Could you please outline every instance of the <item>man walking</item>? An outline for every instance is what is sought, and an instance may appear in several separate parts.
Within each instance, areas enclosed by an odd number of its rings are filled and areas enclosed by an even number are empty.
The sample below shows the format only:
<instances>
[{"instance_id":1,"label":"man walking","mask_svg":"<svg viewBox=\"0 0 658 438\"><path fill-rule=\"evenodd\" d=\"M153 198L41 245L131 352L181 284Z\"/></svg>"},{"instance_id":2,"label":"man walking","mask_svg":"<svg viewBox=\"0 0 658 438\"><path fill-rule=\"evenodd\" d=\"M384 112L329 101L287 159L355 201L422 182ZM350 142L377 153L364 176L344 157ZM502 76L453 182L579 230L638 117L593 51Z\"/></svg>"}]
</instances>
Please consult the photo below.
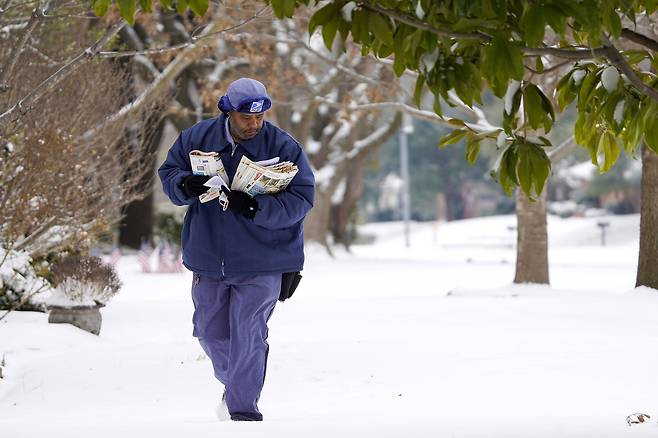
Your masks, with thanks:
<instances>
[{"instance_id":1,"label":"man walking","mask_svg":"<svg viewBox=\"0 0 658 438\"><path fill-rule=\"evenodd\" d=\"M300 271L303 266L303 219L314 203L314 178L309 162L299 143L284 131L264 120L264 113L273 105L264 85L254 79L242 78L230 84L225 95L220 98L218 105L223 114L216 118L205 120L182 132L169 151L167 158L158 171L164 191L175 205L189 205L185 216L182 234L183 260L186 267L193 272L192 296L195 308L193 319L193 333L212 362L215 377L226 387L217 414L222 418L236 421L262 421L262 416L257 405L264 382L268 350L267 325L280 293L282 273ZM209 177L193 175L188 152L195 150L218 152L231 183L243 155L255 162L274 158L295 163L300 170L283 192L252 197L240 191L226 191L229 207L225 211L217 201L201 203L198 197L209 189L204 184Z\"/></svg>"}]
</instances>

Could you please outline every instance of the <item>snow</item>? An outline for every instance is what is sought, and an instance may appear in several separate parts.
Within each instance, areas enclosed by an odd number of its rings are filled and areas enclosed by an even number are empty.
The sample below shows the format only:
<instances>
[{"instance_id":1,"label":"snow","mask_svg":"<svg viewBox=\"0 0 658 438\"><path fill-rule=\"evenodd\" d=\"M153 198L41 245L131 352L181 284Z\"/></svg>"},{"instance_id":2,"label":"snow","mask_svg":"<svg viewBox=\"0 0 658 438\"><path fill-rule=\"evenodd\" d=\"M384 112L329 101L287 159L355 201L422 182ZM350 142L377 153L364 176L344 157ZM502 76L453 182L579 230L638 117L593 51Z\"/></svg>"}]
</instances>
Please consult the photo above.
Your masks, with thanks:
<instances>
[{"instance_id":1,"label":"snow","mask_svg":"<svg viewBox=\"0 0 658 438\"><path fill-rule=\"evenodd\" d=\"M341 13L344 20L348 22L352 22L352 16L354 8L355 10L356 4L354 1L351 1L347 3L341 8Z\"/></svg>"},{"instance_id":2,"label":"snow","mask_svg":"<svg viewBox=\"0 0 658 438\"><path fill-rule=\"evenodd\" d=\"M420 0L418 0L418 1L415 12L418 19L423 19L425 15L425 12L423 8Z\"/></svg>"},{"instance_id":3,"label":"snow","mask_svg":"<svg viewBox=\"0 0 658 438\"><path fill-rule=\"evenodd\" d=\"M586 75L587 74L586 70L582 69L577 69L579 70L574 71L572 75L572 78L574 82L574 85L578 86Z\"/></svg>"},{"instance_id":4,"label":"snow","mask_svg":"<svg viewBox=\"0 0 658 438\"><path fill-rule=\"evenodd\" d=\"M617 88L620 76L619 71L613 66L607 66L603 71L601 75L601 81L606 91L611 92L615 91Z\"/></svg>"},{"instance_id":5,"label":"snow","mask_svg":"<svg viewBox=\"0 0 658 438\"><path fill-rule=\"evenodd\" d=\"M421 63L423 68L426 73L429 73L434 67L436 63L439 58L439 52L436 48L433 52L424 54L421 58Z\"/></svg>"},{"instance_id":6,"label":"snow","mask_svg":"<svg viewBox=\"0 0 658 438\"><path fill-rule=\"evenodd\" d=\"M518 90L520 86L520 81L514 80L510 80L504 99L504 111L510 116L513 108L513 102L514 96Z\"/></svg>"},{"instance_id":7,"label":"snow","mask_svg":"<svg viewBox=\"0 0 658 438\"><path fill-rule=\"evenodd\" d=\"M625 100L621 99L617 104L614 111L613 116L614 119L617 124L622 125L623 119L623 113L625 104Z\"/></svg>"},{"instance_id":8,"label":"snow","mask_svg":"<svg viewBox=\"0 0 658 438\"><path fill-rule=\"evenodd\" d=\"M135 256L124 256L117 265L125 289L103 309L102 333L98 338L66 324L48 324L46 314L16 311L0 322L0 357L6 357L0 388L0 429L3 437L48 438L182 437L374 437L378 438L421 437L655 437L658 432L658 379L654 378L658 364L658 291L645 288L633 289L638 247L638 216L609 216L608 246L600 247L597 218L548 218L552 286L511 285L514 269L515 217L502 216L443 223L411 223L411 247L405 249L401 223L367 224L360 231L377 237L374 245L354 246L352 254L337 249L333 260L320 248L309 244L304 278L293 299L277 306L270 323L268 374L260 405L266 420L262 423L219 423L213 415L222 387L214 381L210 364L191 333L191 274L142 274ZM625 417L638 412L651 415L650 421L629 427Z\"/></svg>"}]
</instances>

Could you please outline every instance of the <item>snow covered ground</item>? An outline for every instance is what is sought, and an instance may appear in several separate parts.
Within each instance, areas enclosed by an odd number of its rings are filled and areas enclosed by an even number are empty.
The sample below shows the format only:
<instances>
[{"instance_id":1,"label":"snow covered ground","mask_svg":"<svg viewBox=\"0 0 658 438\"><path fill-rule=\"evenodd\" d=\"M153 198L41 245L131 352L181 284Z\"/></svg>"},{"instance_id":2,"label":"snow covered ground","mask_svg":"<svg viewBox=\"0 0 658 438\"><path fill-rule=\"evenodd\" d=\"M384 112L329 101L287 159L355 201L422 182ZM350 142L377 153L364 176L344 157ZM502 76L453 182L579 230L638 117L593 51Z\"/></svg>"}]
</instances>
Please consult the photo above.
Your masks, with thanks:
<instances>
[{"instance_id":1,"label":"snow covered ground","mask_svg":"<svg viewBox=\"0 0 658 438\"><path fill-rule=\"evenodd\" d=\"M67 325L49 325L45 313L14 313L0 324L0 355L5 357L4 379L0 380L0 436L4 438L86 437L265 437L270 438L353 437L658 437L658 291L634 288L639 220L637 216L609 217L608 246L600 246L599 218L549 219L552 287L510 285L514 271L515 217L505 216L438 224L413 224L410 249L404 247L400 223L370 224L361 231L378 236L375 245L355 247L352 255L338 250L334 260L316 248L310 248L303 282L291 301L278 305L270 324L270 359L267 379L260 406L266 420L262 423L218 423L213 411L222 387L213 380L211 366L191 333L190 274L141 274L134 257L123 257L118 266L125 288L103 311L103 327L99 338ZM628 427L625 416L638 412L652 415L650 422Z\"/></svg>"}]
</instances>

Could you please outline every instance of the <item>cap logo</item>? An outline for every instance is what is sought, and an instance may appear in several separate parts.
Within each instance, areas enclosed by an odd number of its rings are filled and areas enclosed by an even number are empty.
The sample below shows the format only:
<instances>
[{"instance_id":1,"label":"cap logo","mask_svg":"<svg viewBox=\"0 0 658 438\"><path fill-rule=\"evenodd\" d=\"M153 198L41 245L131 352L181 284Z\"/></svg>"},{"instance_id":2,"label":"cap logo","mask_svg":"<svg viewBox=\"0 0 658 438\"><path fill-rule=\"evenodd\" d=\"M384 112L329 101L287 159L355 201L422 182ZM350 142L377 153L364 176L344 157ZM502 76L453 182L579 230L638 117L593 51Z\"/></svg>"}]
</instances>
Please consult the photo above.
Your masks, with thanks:
<instances>
[{"instance_id":1,"label":"cap logo","mask_svg":"<svg viewBox=\"0 0 658 438\"><path fill-rule=\"evenodd\" d=\"M249 112L253 113L262 112L262 108L263 106L264 100L260 100L252 102Z\"/></svg>"}]
</instances>

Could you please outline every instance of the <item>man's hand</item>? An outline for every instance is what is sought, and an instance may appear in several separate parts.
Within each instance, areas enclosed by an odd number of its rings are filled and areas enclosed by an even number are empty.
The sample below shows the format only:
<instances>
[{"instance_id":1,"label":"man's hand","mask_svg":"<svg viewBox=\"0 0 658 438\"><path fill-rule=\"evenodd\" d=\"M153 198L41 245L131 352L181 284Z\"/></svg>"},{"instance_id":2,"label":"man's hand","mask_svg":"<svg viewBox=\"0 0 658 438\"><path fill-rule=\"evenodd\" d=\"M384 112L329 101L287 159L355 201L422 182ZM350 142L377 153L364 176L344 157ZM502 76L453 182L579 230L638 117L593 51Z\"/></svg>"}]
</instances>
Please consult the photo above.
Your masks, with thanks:
<instances>
[{"instance_id":1,"label":"man's hand","mask_svg":"<svg viewBox=\"0 0 658 438\"><path fill-rule=\"evenodd\" d=\"M231 191L224 187L221 190L227 195L228 201L228 208L236 213L241 215L249 219L253 219L258 209L258 203L255 199L250 197L247 193L235 190Z\"/></svg>"},{"instance_id":2,"label":"man's hand","mask_svg":"<svg viewBox=\"0 0 658 438\"><path fill-rule=\"evenodd\" d=\"M190 175L183 180L182 187L183 190L188 197L197 197L203 194L210 189L209 187L202 185L210 179L210 177L205 175Z\"/></svg>"}]
</instances>

